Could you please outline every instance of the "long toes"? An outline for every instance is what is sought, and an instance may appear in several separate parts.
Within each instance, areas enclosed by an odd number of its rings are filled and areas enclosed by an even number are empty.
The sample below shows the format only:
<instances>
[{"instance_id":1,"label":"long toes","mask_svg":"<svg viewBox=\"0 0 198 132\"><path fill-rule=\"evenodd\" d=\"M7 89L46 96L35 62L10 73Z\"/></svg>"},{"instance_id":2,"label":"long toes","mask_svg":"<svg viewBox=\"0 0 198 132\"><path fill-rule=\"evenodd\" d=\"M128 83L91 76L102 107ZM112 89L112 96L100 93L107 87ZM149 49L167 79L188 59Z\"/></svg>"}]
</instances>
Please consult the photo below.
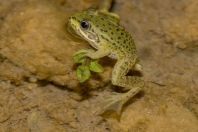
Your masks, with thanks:
<instances>
[{"instance_id":1,"label":"long toes","mask_svg":"<svg viewBox=\"0 0 198 132\"><path fill-rule=\"evenodd\" d=\"M101 105L104 107L101 107L100 111L99 111L95 114L103 116L103 115L110 114L108 115L114 114L118 116L120 116L122 109L122 108L124 104L122 98L119 96L116 96L112 97L108 99Z\"/></svg>"},{"instance_id":2,"label":"long toes","mask_svg":"<svg viewBox=\"0 0 198 132\"><path fill-rule=\"evenodd\" d=\"M85 54L87 53L87 50L83 49L78 51L73 55Z\"/></svg>"}]
</instances>

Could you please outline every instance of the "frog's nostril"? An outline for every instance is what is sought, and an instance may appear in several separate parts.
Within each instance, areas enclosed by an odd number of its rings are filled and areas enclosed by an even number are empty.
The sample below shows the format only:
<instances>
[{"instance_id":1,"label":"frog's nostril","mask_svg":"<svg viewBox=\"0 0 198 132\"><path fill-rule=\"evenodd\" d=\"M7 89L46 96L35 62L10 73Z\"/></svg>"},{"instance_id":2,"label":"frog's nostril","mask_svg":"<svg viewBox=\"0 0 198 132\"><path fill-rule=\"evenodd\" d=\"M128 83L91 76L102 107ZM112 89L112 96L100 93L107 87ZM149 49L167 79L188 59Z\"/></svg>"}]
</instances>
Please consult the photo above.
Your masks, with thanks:
<instances>
[{"instance_id":1,"label":"frog's nostril","mask_svg":"<svg viewBox=\"0 0 198 132\"><path fill-rule=\"evenodd\" d=\"M70 18L76 20L76 17L73 16Z\"/></svg>"}]
</instances>

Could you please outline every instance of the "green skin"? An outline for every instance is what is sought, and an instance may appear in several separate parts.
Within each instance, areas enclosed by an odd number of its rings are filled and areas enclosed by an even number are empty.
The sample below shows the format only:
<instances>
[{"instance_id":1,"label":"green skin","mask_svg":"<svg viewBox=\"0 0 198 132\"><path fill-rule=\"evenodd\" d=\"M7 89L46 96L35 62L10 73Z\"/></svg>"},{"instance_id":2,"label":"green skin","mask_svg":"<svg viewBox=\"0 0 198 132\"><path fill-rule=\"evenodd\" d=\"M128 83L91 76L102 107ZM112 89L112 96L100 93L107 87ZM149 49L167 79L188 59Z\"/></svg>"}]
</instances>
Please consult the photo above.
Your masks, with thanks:
<instances>
[{"instance_id":1,"label":"green skin","mask_svg":"<svg viewBox=\"0 0 198 132\"><path fill-rule=\"evenodd\" d=\"M116 95L107 99L103 108L98 114L102 114L107 111L114 111L120 114L123 106L126 102L141 90L144 85L144 81L139 78L141 77L133 76L126 76L130 69L135 70L141 71L141 65L138 64L138 59L136 47L133 40L131 36L123 27L119 25L119 18L116 14L110 13L106 11L91 10L87 10L75 14L69 18L68 27L74 31L78 35L82 38L89 42L89 43L96 51L92 49L86 49L78 51L78 53L85 53L85 56L89 57L92 59L98 59L103 57L108 56L114 59L117 59L117 62L114 67L112 73L112 84L124 88L124 90L128 90L128 92ZM86 22L88 25L86 28L82 27L82 22Z\"/></svg>"}]
</instances>

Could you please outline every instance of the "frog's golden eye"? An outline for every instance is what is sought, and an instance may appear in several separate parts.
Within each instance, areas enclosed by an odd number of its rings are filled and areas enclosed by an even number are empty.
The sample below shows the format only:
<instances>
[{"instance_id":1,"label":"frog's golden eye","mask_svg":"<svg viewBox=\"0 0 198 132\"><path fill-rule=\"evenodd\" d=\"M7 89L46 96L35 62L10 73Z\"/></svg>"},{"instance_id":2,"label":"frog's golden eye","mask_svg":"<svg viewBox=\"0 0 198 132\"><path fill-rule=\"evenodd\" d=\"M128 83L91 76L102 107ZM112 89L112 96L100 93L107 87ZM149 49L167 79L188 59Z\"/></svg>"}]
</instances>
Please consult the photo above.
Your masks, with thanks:
<instances>
[{"instance_id":1,"label":"frog's golden eye","mask_svg":"<svg viewBox=\"0 0 198 132\"><path fill-rule=\"evenodd\" d=\"M81 28L86 29L86 30L90 28L90 23L87 21L83 20L82 22L81 20L80 26L81 24Z\"/></svg>"}]
</instances>

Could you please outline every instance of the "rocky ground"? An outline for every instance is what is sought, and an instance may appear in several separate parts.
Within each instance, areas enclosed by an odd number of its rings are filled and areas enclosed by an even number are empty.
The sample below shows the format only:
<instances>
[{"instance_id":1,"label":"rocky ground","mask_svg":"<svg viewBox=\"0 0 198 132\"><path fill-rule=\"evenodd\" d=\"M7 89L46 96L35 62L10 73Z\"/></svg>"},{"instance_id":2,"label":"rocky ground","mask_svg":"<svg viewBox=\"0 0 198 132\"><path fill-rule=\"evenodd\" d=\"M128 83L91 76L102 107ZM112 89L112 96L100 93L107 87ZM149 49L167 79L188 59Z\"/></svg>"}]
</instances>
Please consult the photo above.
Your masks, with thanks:
<instances>
[{"instance_id":1,"label":"rocky ground","mask_svg":"<svg viewBox=\"0 0 198 132\"><path fill-rule=\"evenodd\" d=\"M66 28L67 18L74 13L90 7L97 7L99 0L9 0L10 1L0 0L0 132L24 132L28 131L37 132L94 132L92 131L101 132L198 132L198 22L198 2L195 0L168 0L164 1L156 0L116 0L113 7L112 11L120 15L121 19L121 23L134 37L144 71L143 73L146 84L144 91L131 100L124 109L122 115L119 120L112 118L104 119L101 117L94 114L101 106L103 100L112 94L114 90L110 82L110 77L112 68L115 62L108 58L100 59L105 69L104 73L98 75L94 75L91 80L84 84L79 84L75 74L75 67L72 56L77 50L88 47L87 43L81 40L76 39L67 33Z\"/></svg>"}]
</instances>

